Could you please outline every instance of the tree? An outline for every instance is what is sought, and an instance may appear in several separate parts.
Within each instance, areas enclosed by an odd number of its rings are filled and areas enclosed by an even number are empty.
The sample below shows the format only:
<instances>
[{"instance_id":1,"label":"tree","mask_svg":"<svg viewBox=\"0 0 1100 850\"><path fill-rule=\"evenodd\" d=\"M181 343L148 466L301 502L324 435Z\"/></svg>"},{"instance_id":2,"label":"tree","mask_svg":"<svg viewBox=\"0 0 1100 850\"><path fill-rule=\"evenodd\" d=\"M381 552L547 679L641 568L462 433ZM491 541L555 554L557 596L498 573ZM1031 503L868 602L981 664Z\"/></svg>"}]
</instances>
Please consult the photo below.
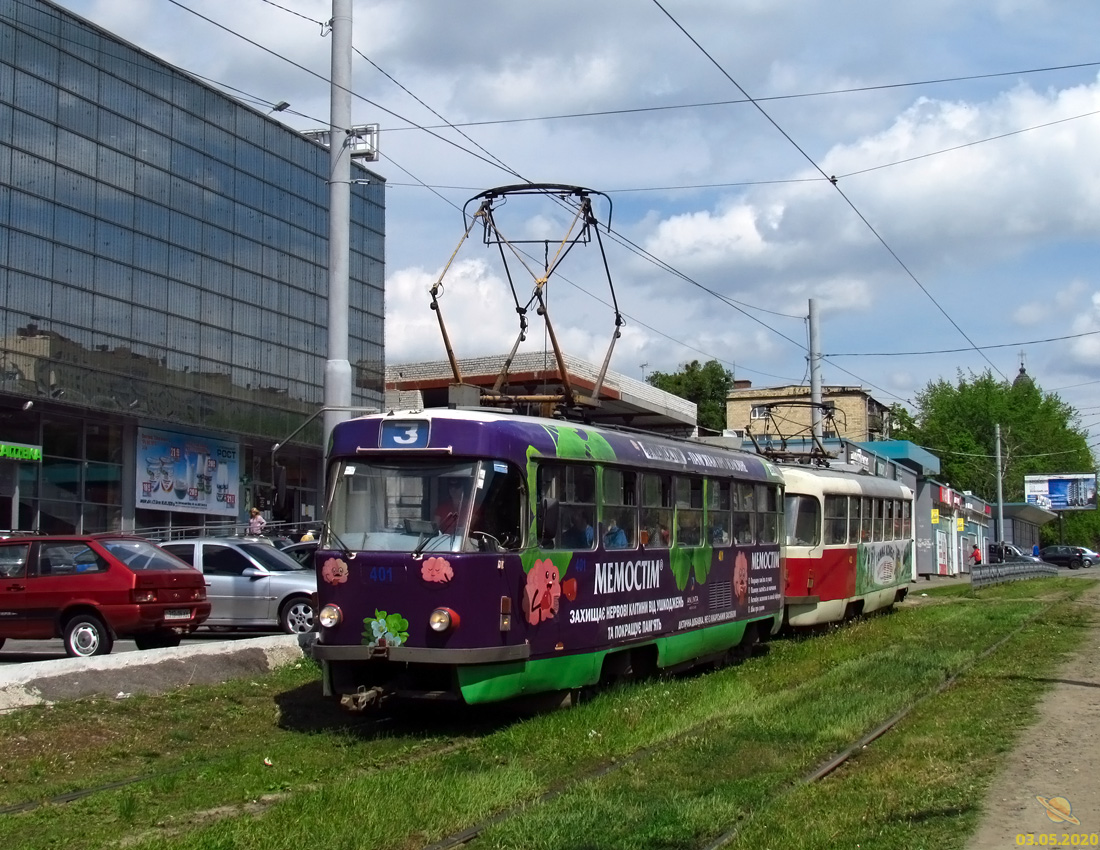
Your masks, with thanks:
<instances>
[{"instance_id":1,"label":"tree","mask_svg":"<svg viewBox=\"0 0 1100 850\"><path fill-rule=\"evenodd\" d=\"M1000 424L1003 499L1007 502L1024 501L1024 475L1096 471L1096 464L1087 443L1087 432L1080 426L1077 412L1056 395L1045 393L1025 374L1011 383L995 379L990 369L981 374L964 377L960 370L957 386L941 380L931 382L918 394L914 415L895 404L893 438L912 441L941 458L941 480L959 491L970 491L990 503L996 504L996 426ZM1095 542L1100 538L1100 518L1095 510L1065 513L1065 539ZM1055 542L1056 528L1043 535L1046 542Z\"/></svg>"},{"instance_id":2,"label":"tree","mask_svg":"<svg viewBox=\"0 0 1100 850\"><path fill-rule=\"evenodd\" d=\"M734 375L716 360L711 360L701 366L698 360L693 360L682 367L680 371L672 373L653 372L645 378L650 385L693 402L697 405L697 425L716 432L726 429L726 400Z\"/></svg>"}]
</instances>

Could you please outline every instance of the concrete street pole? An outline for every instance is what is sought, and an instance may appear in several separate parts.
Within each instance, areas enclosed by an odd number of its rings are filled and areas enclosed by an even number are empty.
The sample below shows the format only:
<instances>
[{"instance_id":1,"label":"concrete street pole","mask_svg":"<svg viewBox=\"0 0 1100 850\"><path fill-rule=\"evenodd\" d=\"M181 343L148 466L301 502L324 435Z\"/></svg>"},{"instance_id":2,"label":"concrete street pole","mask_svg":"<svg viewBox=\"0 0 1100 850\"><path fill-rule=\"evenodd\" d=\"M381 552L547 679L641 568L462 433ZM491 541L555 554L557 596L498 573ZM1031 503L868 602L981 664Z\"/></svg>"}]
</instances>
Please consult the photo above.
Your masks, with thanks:
<instances>
[{"instance_id":1,"label":"concrete street pole","mask_svg":"<svg viewBox=\"0 0 1100 850\"><path fill-rule=\"evenodd\" d=\"M822 401L820 369L820 352L818 319L814 299L809 299L809 354L811 401L814 405L811 410L812 435L820 441L823 434L821 405Z\"/></svg>"},{"instance_id":2,"label":"concrete street pole","mask_svg":"<svg viewBox=\"0 0 1100 850\"><path fill-rule=\"evenodd\" d=\"M328 358L326 362L324 380L324 403L326 407L351 407L351 367L348 359L350 243L350 198L351 154L349 129L351 125L352 0L332 0L331 37L330 142L328 312ZM322 451L327 453L331 434L336 424L350 416L347 411L324 410L324 441Z\"/></svg>"},{"instance_id":3,"label":"concrete street pole","mask_svg":"<svg viewBox=\"0 0 1100 850\"><path fill-rule=\"evenodd\" d=\"M998 422L995 426L995 439L996 447L995 451L997 499L997 528L998 542L1003 544L1005 541L1003 507L1003 480L1001 450L1001 441L1000 426Z\"/></svg>"}]
</instances>

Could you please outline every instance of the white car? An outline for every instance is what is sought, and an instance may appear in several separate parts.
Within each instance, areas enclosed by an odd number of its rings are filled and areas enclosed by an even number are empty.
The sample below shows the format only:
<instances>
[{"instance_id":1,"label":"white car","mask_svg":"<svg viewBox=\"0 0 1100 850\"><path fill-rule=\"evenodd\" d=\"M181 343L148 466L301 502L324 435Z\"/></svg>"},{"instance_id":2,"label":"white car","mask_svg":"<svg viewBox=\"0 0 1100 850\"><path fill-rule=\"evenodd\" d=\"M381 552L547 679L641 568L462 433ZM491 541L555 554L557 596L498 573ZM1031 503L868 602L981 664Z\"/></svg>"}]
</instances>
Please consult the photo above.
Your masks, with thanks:
<instances>
[{"instance_id":1,"label":"white car","mask_svg":"<svg viewBox=\"0 0 1100 850\"><path fill-rule=\"evenodd\" d=\"M204 625L211 627L278 629L291 634L308 632L314 630L314 614L312 598L317 589L315 572L272 545L233 538L196 538L162 543L162 548L200 570L205 575L211 612Z\"/></svg>"}]
</instances>

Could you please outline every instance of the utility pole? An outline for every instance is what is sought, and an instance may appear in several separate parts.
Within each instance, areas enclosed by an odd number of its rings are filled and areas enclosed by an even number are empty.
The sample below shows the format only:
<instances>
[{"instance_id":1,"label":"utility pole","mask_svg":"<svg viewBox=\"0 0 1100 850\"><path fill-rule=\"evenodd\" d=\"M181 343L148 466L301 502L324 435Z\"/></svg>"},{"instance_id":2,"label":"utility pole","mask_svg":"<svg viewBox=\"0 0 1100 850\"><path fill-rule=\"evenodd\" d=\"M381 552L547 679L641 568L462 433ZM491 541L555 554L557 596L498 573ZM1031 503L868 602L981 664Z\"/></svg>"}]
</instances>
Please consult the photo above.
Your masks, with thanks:
<instances>
[{"instance_id":1,"label":"utility pole","mask_svg":"<svg viewBox=\"0 0 1100 850\"><path fill-rule=\"evenodd\" d=\"M1000 425L998 422L995 426L995 442L996 446L995 450L996 472L997 504L997 540L1002 545L1005 541L1003 507L1003 475L1002 466Z\"/></svg>"},{"instance_id":2,"label":"utility pole","mask_svg":"<svg viewBox=\"0 0 1100 850\"><path fill-rule=\"evenodd\" d=\"M332 0L331 39L330 135L328 313L328 358L326 362L324 380L324 437L322 450L326 452L335 424L350 417L347 410L329 409L351 407L351 369L348 357L349 321L351 136L352 0Z\"/></svg>"},{"instance_id":3,"label":"utility pole","mask_svg":"<svg viewBox=\"0 0 1100 850\"><path fill-rule=\"evenodd\" d=\"M820 368L820 356L819 331L815 300L811 298L809 302L809 356L811 399L812 404L811 411L812 434L819 442L823 435L821 406L822 402Z\"/></svg>"}]
</instances>

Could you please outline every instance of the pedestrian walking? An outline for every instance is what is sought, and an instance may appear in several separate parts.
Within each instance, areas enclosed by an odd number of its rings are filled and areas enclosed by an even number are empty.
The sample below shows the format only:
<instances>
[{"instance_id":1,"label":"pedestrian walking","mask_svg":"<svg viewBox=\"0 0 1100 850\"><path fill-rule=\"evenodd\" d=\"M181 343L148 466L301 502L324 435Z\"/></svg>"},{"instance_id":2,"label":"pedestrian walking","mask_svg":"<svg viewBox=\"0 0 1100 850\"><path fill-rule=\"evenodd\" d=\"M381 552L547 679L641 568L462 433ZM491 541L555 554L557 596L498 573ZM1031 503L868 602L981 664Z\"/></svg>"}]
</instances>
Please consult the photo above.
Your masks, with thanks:
<instances>
[{"instance_id":1,"label":"pedestrian walking","mask_svg":"<svg viewBox=\"0 0 1100 850\"><path fill-rule=\"evenodd\" d=\"M980 566L982 563L982 553L979 544L975 542L970 558L972 566Z\"/></svg>"},{"instance_id":2,"label":"pedestrian walking","mask_svg":"<svg viewBox=\"0 0 1100 850\"><path fill-rule=\"evenodd\" d=\"M248 530L250 535L257 536L261 535L266 525L266 521L261 514L258 508L254 507L250 509L250 519L248 525Z\"/></svg>"}]
</instances>

